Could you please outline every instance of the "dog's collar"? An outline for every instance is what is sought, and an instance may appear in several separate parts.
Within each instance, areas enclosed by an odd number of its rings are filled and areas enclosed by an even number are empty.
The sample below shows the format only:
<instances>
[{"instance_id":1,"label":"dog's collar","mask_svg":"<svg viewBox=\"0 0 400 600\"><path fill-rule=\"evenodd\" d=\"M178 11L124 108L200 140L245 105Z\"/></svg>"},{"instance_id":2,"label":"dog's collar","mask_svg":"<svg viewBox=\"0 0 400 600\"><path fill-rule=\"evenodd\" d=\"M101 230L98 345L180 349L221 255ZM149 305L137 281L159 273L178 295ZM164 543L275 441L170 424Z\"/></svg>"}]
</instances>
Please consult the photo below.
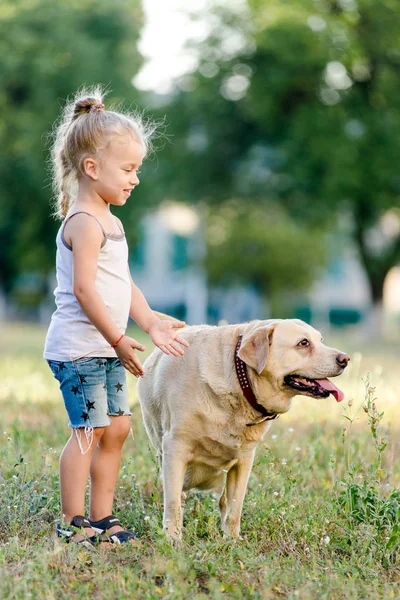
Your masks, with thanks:
<instances>
[{"instance_id":1,"label":"dog's collar","mask_svg":"<svg viewBox=\"0 0 400 600\"><path fill-rule=\"evenodd\" d=\"M247 366L245 362L241 360L238 354L241 344L243 335L239 335L238 341L236 346L234 358L236 372L241 389L245 397L253 409L262 414L262 418L254 423L248 423L247 426L252 426L263 422L267 420L272 420L278 417L278 413L267 411L264 406L263 406L258 403L252 388L248 377Z\"/></svg>"}]
</instances>

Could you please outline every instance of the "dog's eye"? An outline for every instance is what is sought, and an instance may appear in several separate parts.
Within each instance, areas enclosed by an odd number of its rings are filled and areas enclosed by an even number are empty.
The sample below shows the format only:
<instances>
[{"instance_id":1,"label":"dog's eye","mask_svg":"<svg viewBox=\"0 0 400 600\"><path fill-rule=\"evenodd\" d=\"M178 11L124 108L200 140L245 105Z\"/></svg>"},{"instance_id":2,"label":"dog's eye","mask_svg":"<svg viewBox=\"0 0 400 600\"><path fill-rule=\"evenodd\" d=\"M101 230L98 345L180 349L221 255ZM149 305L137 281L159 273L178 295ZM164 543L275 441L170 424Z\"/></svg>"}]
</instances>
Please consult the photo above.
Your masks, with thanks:
<instances>
[{"instance_id":1,"label":"dog's eye","mask_svg":"<svg viewBox=\"0 0 400 600\"><path fill-rule=\"evenodd\" d=\"M301 340L298 344L298 346L303 347L308 347L310 344L308 340L306 339Z\"/></svg>"}]
</instances>

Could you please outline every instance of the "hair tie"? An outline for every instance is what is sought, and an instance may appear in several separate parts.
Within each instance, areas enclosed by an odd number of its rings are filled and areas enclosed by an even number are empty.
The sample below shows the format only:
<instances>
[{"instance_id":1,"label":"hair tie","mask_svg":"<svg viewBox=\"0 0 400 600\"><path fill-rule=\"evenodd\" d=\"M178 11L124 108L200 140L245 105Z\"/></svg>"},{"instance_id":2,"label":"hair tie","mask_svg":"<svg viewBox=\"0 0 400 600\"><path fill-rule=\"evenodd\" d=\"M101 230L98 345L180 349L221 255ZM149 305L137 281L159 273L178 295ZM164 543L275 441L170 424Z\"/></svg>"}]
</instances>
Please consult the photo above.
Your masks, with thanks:
<instances>
[{"instance_id":1,"label":"hair tie","mask_svg":"<svg viewBox=\"0 0 400 600\"><path fill-rule=\"evenodd\" d=\"M97 103L99 104L95 104L91 105L89 111L92 112L99 112L104 111L105 105L101 103Z\"/></svg>"}]
</instances>

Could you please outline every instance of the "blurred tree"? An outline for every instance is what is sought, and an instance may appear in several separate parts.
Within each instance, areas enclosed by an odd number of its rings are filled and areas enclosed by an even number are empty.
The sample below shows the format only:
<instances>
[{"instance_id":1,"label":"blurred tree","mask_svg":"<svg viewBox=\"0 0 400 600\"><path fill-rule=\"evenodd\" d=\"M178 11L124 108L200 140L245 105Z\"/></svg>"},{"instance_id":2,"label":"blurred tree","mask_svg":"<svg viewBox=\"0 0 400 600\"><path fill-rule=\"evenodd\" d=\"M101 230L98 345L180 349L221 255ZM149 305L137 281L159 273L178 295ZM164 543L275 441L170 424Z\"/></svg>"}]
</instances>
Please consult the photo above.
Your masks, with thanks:
<instances>
[{"instance_id":1,"label":"blurred tree","mask_svg":"<svg viewBox=\"0 0 400 600\"><path fill-rule=\"evenodd\" d=\"M51 182L46 167L48 148L46 140L66 98L83 85L102 83L111 89L110 100L138 101L137 93L133 93L131 78L140 67L141 59L136 47L142 20L140 0L115 0L111 3L106 0L19 0L15 2L2 1L0 7L0 145L0 285L9 291L17 274L30 271L45 274L54 269L55 235L59 224L50 217Z\"/></svg>"},{"instance_id":2,"label":"blurred tree","mask_svg":"<svg viewBox=\"0 0 400 600\"><path fill-rule=\"evenodd\" d=\"M234 283L245 284L250 281L258 292L273 303L279 298L279 308L282 315L282 298L295 290L305 292L321 271L325 261L323 240L319 233L304 228L287 216L280 207L271 206L268 212L256 205L245 205L241 202L231 201L220 207L209 210L207 222L208 250L206 261L207 272L211 283L217 286L224 286Z\"/></svg>"},{"instance_id":3,"label":"blurred tree","mask_svg":"<svg viewBox=\"0 0 400 600\"><path fill-rule=\"evenodd\" d=\"M168 111L169 120L173 123L174 142L162 158L164 191L176 197L196 199L218 204L232 197L255 201L267 211L271 203L281 203L299 224L314 229L336 228L338 216L345 217L368 277L373 301L378 305L382 298L383 283L388 270L400 260L400 179L397 173L398 151L400 144L400 97L397 91L400 69L400 14L397 0L300 0L295 3L284 0L248 0L247 7L240 14L217 6L210 16L211 32L201 45L191 48L199 57L199 69L179 80ZM177 173L173 178L165 177L168 171ZM236 259L233 251L232 266Z\"/></svg>"}]
</instances>

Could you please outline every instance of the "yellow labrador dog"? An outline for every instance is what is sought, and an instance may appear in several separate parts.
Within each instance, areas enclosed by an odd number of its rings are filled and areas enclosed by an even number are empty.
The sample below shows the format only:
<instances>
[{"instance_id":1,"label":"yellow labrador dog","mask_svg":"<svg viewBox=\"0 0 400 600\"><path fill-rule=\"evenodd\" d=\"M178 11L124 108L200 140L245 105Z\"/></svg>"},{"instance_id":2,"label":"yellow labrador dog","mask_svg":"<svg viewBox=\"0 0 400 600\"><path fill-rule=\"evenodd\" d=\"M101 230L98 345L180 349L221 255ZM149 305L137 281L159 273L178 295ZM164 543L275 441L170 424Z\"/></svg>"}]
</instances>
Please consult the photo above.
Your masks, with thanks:
<instances>
[{"instance_id":1,"label":"yellow labrador dog","mask_svg":"<svg viewBox=\"0 0 400 600\"><path fill-rule=\"evenodd\" d=\"M319 331L299 320L256 320L248 323L216 327L207 325L193 326L180 330L180 334L191 344L184 357L176 361L156 348L144 363L145 374L138 382L138 392L146 430L161 460L164 495L164 527L169 537L178 539L181 535L183 514L182 501L184 492L192 488L217 492L220 496L219 504L223 532L234 537L239 536L242 507L257 445L264 437L274 418L290 409L292 398L298 394L326 399L331 393L339 403L345 394L326 378L342 374L350 359L346 354L324 345Z\"/></svg>"}]
</instances>

